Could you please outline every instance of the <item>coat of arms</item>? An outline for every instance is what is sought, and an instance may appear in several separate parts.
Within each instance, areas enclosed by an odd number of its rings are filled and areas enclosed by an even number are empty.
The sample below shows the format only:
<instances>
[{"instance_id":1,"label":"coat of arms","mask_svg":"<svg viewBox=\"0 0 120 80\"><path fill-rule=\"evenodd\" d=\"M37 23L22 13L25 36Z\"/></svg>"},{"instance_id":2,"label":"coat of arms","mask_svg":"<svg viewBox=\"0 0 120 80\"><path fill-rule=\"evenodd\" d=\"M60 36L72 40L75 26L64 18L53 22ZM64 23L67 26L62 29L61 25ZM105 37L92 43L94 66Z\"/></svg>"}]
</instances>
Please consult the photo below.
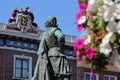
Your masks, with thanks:
<instances>
[{"instance_id":1,"label":"coat of arms","mask_svg":"<svg viewBox=\"0 0 120 80\"><path fill-rule=\"evenodd\" d=\"M34 30L38 28L36 27L38 27L36 23L32 22L34 21L34 16L29 7L28 8L27 6L25 10L21 9L19 9L17 8L12 11L12 17L8 20L8 24L13 26L13 25L19 30L23 32L29 31L33 31Z\"/></svg>"}]
</instances>

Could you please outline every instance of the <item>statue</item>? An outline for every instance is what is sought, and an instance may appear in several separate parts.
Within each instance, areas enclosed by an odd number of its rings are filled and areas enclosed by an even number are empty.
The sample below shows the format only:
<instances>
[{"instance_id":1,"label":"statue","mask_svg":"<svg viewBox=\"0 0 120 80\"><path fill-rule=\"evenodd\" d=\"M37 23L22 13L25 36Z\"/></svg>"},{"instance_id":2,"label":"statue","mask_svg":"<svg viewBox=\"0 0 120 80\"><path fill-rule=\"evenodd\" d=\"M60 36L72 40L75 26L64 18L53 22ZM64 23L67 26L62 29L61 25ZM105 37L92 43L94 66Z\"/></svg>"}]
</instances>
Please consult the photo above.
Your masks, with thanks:
<instances>
[{"instance_id":1,"label":"statue","mask_svg":"<svg viewBox=\"0 0 120 80\"><path fill-rule=\"evenodd\" d=\"M48 16L48 19L45 24L46 27L46 31L42 33L39 39L40 41L40 43L38 51L38 58L34 73L34 77L33 75L32 80L70 80L71 74L71 68L64 53L64 47L65 43L64 36L61 31L58 27L56 17L54 17L50 16L49 18Z\"/></svg>"}]
</instances>

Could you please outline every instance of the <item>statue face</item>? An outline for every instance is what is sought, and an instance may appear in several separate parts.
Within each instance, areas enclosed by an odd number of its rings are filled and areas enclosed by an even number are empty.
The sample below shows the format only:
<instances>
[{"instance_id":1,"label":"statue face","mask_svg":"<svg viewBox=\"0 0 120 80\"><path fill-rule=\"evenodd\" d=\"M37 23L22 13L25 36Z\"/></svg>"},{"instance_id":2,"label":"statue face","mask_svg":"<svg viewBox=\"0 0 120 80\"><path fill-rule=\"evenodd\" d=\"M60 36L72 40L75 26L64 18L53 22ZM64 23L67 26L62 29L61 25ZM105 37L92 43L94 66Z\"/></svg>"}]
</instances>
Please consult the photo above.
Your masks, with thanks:
<instances>
[{"instance_id":1,"label":"statue face","mask_svg":"<svg viewBox=\"0 0 120 80\"><path fill-rule=\"evenodd\" d=\"M22 17L21 20L21 24L24 26L28 25L27 24L27 18L26 17Z\"/></svg>"}]
</instances>

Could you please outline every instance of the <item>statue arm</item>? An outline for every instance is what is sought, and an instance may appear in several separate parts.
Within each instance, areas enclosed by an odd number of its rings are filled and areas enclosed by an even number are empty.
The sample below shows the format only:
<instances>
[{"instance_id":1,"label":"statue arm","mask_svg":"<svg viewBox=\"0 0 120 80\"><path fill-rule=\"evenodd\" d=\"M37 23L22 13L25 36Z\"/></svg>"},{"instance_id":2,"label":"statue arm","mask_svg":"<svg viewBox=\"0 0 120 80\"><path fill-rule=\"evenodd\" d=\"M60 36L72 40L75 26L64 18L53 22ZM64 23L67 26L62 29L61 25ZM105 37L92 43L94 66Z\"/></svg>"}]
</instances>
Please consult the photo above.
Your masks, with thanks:
<instances>
[{"instance_id":1,"label":"statue arm","mask_svg":"<svg viewBox=\"0 0 120 80\"><path fill-rule=\"evenodd\" d=\"M45 32L42 33L39 38L39 44L41 44L45 34ZM39 46L40 46L40 45Z\"/></svg>"},{"instance_id":2,"label":"statue arm","mask_svg":"<svg viewBox=\"0 0 120 80\"><path fill-rule=\"evenodd\" d=\"M44 40L45 32L41 34L39 38L39 44L38 55L44 53Z\"/></svg>"},{"instance_id":3,"label":"statue arm","mask_svg":"<svg viewBox=\"0 0 120 80\"><path fill-rule=\"evenodd\" d=\"M59 29L55 31L55 35L57 38L58 43L59 47L62 52L64 51L65 41L65 39L63 34Z\"/></svg>"}]
</instances>

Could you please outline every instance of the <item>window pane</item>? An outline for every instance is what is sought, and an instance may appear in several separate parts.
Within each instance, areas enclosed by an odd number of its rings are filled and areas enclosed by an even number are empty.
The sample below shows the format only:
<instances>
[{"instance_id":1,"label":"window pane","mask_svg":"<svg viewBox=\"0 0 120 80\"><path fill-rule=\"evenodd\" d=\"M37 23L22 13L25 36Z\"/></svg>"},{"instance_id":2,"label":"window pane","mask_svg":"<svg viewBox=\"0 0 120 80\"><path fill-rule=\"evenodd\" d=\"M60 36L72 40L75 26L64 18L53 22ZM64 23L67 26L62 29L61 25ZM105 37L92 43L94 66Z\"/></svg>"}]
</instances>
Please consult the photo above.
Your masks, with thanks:
<instances>
[{"instance_id":1,"label":"window pane","mask_svg":"<svg viewBox=\"0 0 120 80\"><path fill-rule=\"evenodd\" d=\"M3 45L3 41L4 40L0 39L0 45Z\"/></svg>"},{"instance_id":2,"label":"window pane","mask_svg":"<svg viewBox=\"0 0 120 80\"><path fill-rule=\"evenodd\" d=\"M16 59L16 68L21 68L21 59Z\"/></svg>"},{"instance_id":3,"label":"window pane","mask_svg":"<svg viewBox=\"0 0 120 80\"><path fill-rule=\"evenodd\" d=\"M109 80L109 77L105 76L104 79L105 80Z\"/></svg>"},{"instance_id":4,"label":"window pane","mask_svg":"<svg viewBox=\"0 0 120 80\"><path fill-rule=\"evenodd\" d=\"M24 69L23 68L22 77L24 78L28 78L28 70Z\"/></svg>"},{"instance_id":5,"label":"window pane","mask_svg":"<svg viewBox=\"0 0 120 80\"><path fill-rule=\"evenodd\" d=\"M16 69L15 73L17 74L15 76L19 78L21 77L21 69Z\"/></svg>"},{"instance_id":6,"label":"window pane","mask_svg":"<svg viewBox=\"0 0 120 80\"><path fill-rule=\"evenodd\" d=\"M14 47L17 47L17 41L14 41L13 44Z\"/></svg>"},{"instance_id":7,"label":"window pane","mask_svg":"<svg viewBox=\"0 0 120 80\"><path fill-rule=\"evenodd\" d=\"M85 80L90 80L90 74L85 74Z\"/></svg>"},{"instance_id":8,"label":"window pane","mask_svg":"<svg viewBox=\"0 0 120 80\"><path fill-rule=\"evenodd\" d=\"M10 40L6 40L6 45L9 46L10 46Z\"/></svg>"},{"instance_id":9,"label":"window pane","mask_svg":"<svg viewBox=\"0 0 120 80\"><path fill-rule=\"evenodd\" d=\"M29 77L28 73L29 75L29 59L26 59L16 58L15 72L15 77L18 78L28 78Z\"/></svg>"},{"instance_id":10,"label":"window pane","mask_svg":"<svg viewBox=\"0 0 120 80\"><path fill-rule=\"evenodd\" d=\"M110 80L115 80L115 78L114 77L110 77Z\"/></svg>"},{"instance_id":11,"label":"window pane","mask_svg":"<svg viewBox=\"0 0 120 80\"><path fill-rule=\"evenodd\" d=\"M69 53L69 50L66 49L65 52L65 53L68 57Z\"/></svg>"},{"instance_id":12,"label":"window pane","mask_svg":"<svg viewBox=\"0 0 120 80\"><path fill-rule=\"evenodd\" d=\"M29 64L28 60L23 60L23 68L27 68L28 71L28 64Z\"/></svg>"},{"instance_id":13,"label":"window pane","mask_svg":"<svg viewBox=\"0 0 120 80\"><path fill-rule=\"evenodd\" d=\"M27 48L30 49L31 48L31 44L29 43L27 43Z\"/></svg>"},{"instance_id":14,"label":"window pane","mask_svg":"<svg viewBox=\"0 0 120 80\"><path fill-rule=\"evenodd\" d=\"M96 80L96 76L95 74L92 78L92 80Z\"/></svg>"},{"instance_id":15,"label":"window pane","mask_svg":"<svg viewBox=\"0 0 120 80\"><path fill-rule=\"evenodd\" d=\"M73 50L72 53L73 57L76 57L76 54Z\"/></svg>"},{"instance_id":16,"label":"window pane","mask_svg":"<svg viewBox=\"0 0 120 80\"><path fill-rule=\"evenodd\" d=\"M22 48L24 48L24 43L22 41L20 44L21 49Z\"/></svg>"},{"instance_id":17,"label":"window pane","mask_svg":"<svg viewBox=\"0 0 120 80\"><path fill-rule=\"evenodd\" d=\"M69 55L72 56L73 56L72 53L72 51L69 51Z\"/></svg>"},{"instance_id":18,"label":"window pane","mask_svg":"<svg viewBox=\"0 0 120 80\"><path fill-rule=\"evenodd\" d=\"M38 45L36 44L34 44L34 49L37 50L38 50Z\"/></svg>"}]
</instances>

